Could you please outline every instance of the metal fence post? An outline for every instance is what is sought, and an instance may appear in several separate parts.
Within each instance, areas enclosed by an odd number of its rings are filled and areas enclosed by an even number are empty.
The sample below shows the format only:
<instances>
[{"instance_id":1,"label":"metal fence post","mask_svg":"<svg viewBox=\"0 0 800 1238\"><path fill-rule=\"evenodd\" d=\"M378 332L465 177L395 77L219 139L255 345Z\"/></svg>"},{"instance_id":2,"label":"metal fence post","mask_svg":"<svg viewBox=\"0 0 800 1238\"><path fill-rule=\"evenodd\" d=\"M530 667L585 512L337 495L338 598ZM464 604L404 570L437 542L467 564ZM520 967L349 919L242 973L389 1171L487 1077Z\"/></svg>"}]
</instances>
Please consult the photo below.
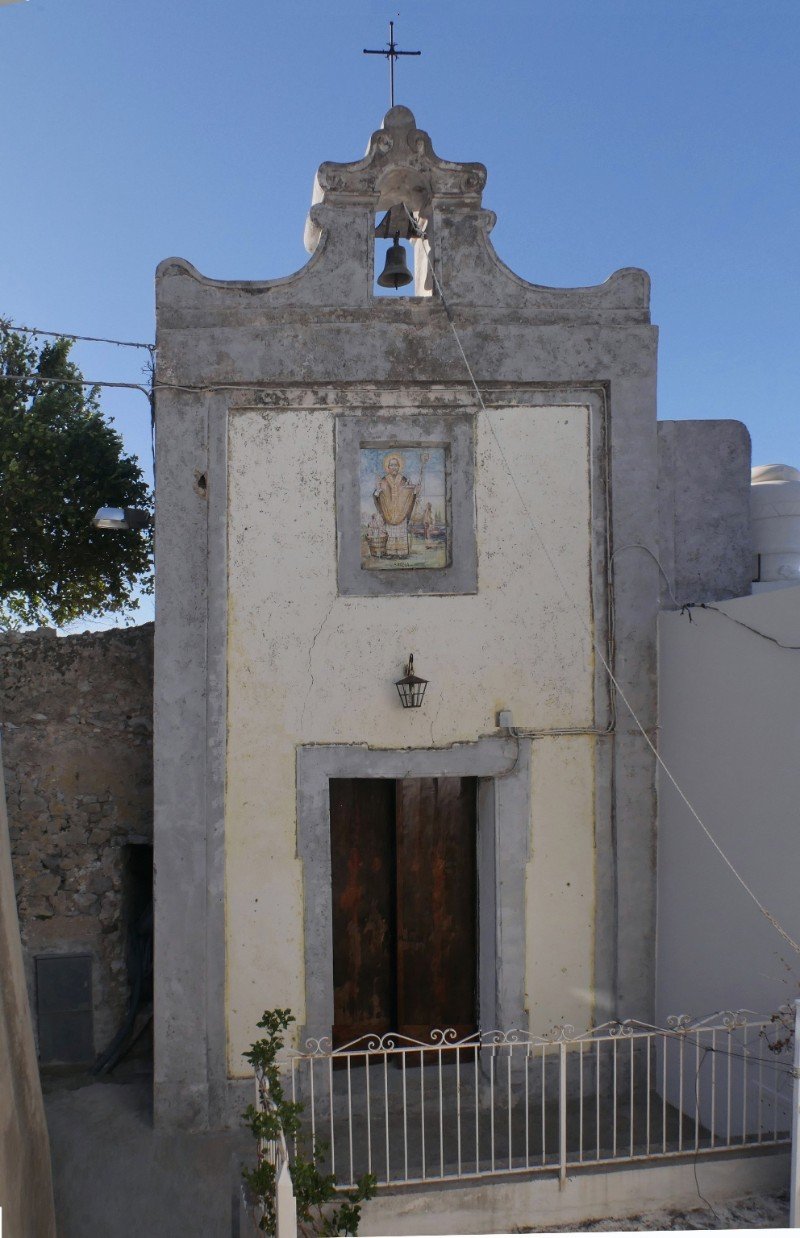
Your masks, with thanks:
<instances>
[{"instance_id":1,"label":"metal fence post","mask_svg":"<svg viewBox=\"0 0 800 1238\"><path fill-rule=\"evenodd\" d=\"M276 1238L297 1238L297 1227L296 1204L289 1167L287 1161L281 1157L281 1165L277 1176L276 1187Z\"/></svg>"},{"instance_id":2,"label":"metal fence post","mask_svg":"<svg viewBox=\"0 0 800 1238\"><path fill-rule=\"evenodd\" d=\"M800 1228L800 1201L797 1196L800 1191L800 999L795 999L793 1078L792 1086L791 1170L790 1195L790 1216L789 1223L791 1228Z\"/></svg>"},{"instance_id":3,"label":"metal fence post","mask_svg":"<svg viewBox=\"0 0 800 1238\"><path fill-rule=\"evenodd\" d=\"M560 1051L559 1064L559 1189L564 1190L566 1183L567 1139L567 1076L566 1072L567 1056L567 1045L562 1041L559 1046Z\"/></svg>"}]
</instances>

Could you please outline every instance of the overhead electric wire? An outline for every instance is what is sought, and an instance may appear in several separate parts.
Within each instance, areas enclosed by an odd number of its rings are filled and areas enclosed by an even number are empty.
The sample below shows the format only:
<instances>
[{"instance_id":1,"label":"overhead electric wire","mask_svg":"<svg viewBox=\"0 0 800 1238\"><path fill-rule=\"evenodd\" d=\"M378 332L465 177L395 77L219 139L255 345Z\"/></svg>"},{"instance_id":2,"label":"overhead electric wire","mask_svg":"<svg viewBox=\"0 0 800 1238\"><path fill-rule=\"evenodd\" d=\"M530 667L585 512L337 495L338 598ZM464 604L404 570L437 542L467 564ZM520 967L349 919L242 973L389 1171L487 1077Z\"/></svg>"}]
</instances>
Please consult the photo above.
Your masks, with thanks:
<instances>
[{"instance_id":1,"label":"overhead electric wire","mask_svg":"<svg viewBox=\"0 0 800 1238\"><path fill-rule=\"evenodd\" d=\"M84 335L70 332L51 331L35 327L17 325L8 320L0 320L0 329L9 334L13 332L23 334L65 339L76 341L105 343L122 347L145 349L152 353L155 349L155 344Z\"/></svg>"},{"instance_id":2,"label":"overhead electric wire","mask_svg":"<svg viewBox=\"0 0 800 1238\"><path fill-rule=\"evenodd\" d=\"M37 383L55 386L74 386L91 389L98 388L124 389L138 391L147 398L151 425L151 451L154 477L156 466L154 390L152 386L123 381L103 380L91 380L35 374L31 375L0 375L0 383L6 382L29 385L34 388Z\"/></svg>"},{"instance_id":3,"label":"overhead electric wire","mask_svg":"<svg viewBox=\"0 0 800 1238\"><path fill-rule=\"evenodd\" d=\"M426 234L406 208L407 213L418 235L427 249L430 270L471 383L505 467L506 471L541 549L562 591L573 609L612 685L623 702L659 766L705 835L727 867L767 920L796 954L800 955L800 946L783 927L777 919L761 901L722 849L682 789L661 755L613 672L608 660L596 640L579 607L563 579L530 511L512 470L496 431L464 349L434 264L432 251Z\"/></svg>"},{"instance_id":4,"label":"overhead electric wire","mask_svg":"<svg viewBox=\"0 0 800 1238\"><path fill-rule=\"evenodd\" d=\"M145 385L122 381L102 380L90 380L34 374L28 375L0 375L0 382L8 382L23 383L33 385L41 383L63 386L68 385L92 388L96 387L111 388L119 388L137 390L150 397L152 389Z\"/></svg>"},{"instance_id":5,"label":"overhead electric wire","mask_svg":"<svg viewBox=\"0 0 800 1238\"><path fill-rule=\"evenodd\" d=\"M729 614L718 606L708 603L687 603L681 609L686 611L691 620L691 611L697 609L715 612L732 623L771 643L781 649L789 651L800 651L800 646L783 643L773 636L756 628Z\"/></svg>"}]
</instances>

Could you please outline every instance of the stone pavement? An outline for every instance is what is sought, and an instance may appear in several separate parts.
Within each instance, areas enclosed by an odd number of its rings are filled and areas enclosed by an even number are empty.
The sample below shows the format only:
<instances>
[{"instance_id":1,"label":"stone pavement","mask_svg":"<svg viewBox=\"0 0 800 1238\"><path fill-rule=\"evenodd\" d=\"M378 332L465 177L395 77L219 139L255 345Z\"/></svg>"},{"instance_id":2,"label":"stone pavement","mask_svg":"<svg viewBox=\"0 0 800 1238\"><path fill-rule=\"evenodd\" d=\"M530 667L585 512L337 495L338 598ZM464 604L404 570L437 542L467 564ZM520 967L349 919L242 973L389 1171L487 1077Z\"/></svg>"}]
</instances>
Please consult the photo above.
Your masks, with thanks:
<instances>
[{"instance_id":1,"label":"stone pavement","mask_svg":"<svg viewBox=\"0 0 800 1238\"><path fill-rule=\"evenodd\" d=\"M522 1233L549 1232L601 1232L616 1231L746 1229L787 1228L789 1221L788 1197L783 1194L754 1196L724 1205L717 1204L710 1210L704 1203L696 1209L685 1211L661 1210L624 1218L601 1220L572 1225L550 1227L546 1230L524 1227L515 1232Z\"/></svg>"},{"instance_id":2,"label":"stone pavement","mask_svg":"<svg viewBox=\"0 0 800 1238\"><path fill-rule=\"evenodd\" d=\"M82 1086L48 1092L45 1101L53 1167L56 1214L59 1238L195 1238L229 1238L238 1232L238 1184L240 1164L252 1154L252 1139L244 1132L205 1134L167 1134L153 1130L151 1112L151 1080L145 1076L126 1082L89 1082Z\"/></svg>"}]
</instances>

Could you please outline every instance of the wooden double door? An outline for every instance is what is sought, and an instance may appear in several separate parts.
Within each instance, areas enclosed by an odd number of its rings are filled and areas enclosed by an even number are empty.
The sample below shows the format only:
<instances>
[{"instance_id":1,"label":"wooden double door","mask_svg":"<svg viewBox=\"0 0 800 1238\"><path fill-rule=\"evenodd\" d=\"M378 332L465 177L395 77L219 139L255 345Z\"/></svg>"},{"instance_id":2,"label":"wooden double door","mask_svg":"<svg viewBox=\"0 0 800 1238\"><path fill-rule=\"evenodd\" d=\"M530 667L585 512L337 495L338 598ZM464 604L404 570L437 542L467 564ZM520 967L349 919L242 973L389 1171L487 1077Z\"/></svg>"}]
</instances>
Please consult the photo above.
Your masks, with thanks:
<instances>
[{"instance_id":1,"label":"wooden double door","mask_svg":"<svg viewBox=\"0 0 800 1238\"><path fill-rule=\"evenodd\" d=\"M408 779L335 779L330 782L334 1008L333 1042L339 1046L365 1034L397 1031L415 1039L428 1040L432 1029L453 1027L462 1036L476 1030L477 949L476 778L447 777Z\"/></svg>"}]
</instances>

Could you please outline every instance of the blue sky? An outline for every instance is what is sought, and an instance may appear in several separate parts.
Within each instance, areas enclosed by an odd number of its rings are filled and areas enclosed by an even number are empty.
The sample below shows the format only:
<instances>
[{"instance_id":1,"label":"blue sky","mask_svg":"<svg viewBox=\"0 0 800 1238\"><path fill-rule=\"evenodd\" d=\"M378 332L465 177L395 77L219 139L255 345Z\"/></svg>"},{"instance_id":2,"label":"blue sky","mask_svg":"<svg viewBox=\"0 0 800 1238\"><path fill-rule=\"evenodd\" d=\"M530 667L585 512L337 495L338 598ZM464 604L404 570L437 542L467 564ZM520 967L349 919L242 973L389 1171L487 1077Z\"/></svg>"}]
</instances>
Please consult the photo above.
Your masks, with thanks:
<instances>
[{"instance_id":1,"label":"blue sky","mask_svg":"<svg viewBox=\"0 0 800 1238\"><path fill-rule=\"evenodd\" d=\"M4 227L0 236L0 314L22 324L132 340L153 340L153 271L163 257L179 254L215 278L268 278L286 274L305 263L302 234L314 170L322 160L358 158L388 105L385 60L360 55L362 47L383 45L392 16L401 47L422 49L423 56L399 64L397 100L411 107L443 157L483 161L490 171L484 202L499 215L493 239L500 256L521 275L541 284L576 285L600 282L621 265L644 266L653 278L653 318L660 326L659 416L663 418L732 417L744 420L752 432L755 462L800 462L796 371L800 328L798 77L799 0L500 0L492 6L472 0L341 0L337 3L258 0L30 0L0 7L0 100ZM103 400L131 450L150 466L147 404L137 393L109 393ZM88 378L140 381L143 353L86 344L74 351Z\"/></svg>"}]
</instances>

